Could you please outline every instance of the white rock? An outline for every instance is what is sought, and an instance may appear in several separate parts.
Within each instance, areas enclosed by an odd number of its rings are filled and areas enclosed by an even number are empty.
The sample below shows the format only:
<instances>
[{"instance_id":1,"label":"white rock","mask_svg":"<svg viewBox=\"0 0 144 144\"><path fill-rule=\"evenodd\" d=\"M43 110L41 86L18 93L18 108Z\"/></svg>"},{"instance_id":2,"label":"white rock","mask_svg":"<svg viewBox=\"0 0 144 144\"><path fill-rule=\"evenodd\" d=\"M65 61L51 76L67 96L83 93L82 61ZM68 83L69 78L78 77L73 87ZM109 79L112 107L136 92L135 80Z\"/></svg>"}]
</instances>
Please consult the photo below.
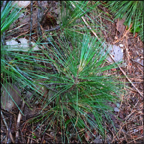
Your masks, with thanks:
<instances>
[{"instance_id":1,"label":"white rock","mask_svg":"<svg viewBox=\"0 0 144 144\"><path fill-rule=\"evenodd\" d=\"M123 47L123 44L119 44L120 47Z\"/></svg>"},{"instance_id":2,"label":"white rock","mask_svg":"<svg viewBox=\"0 0 144 144\"><path fill-rule=\"evenodd\" d=\"M25 17L25 14L23 13L22 12L19 16L19 18L21 18Z\"/></svg>"},{"instance_id":3,"label":"white rock","mask_svg":"<svg viewBox=\"0 0 144 144\"><path fill-rule=\"evenodd\" d=\"M115 112L119 112L119 110L116 106L114 109Z\"/></svg>"},{"instance_id":4,"label":"white rock","mask_svg":"<svg viewBox=\"0 0 144 144\"><path fill-rule=\"evenodd\" d=\"M138 57L137 62L140 62L140 59Z\"/></svg>"},{"instance_id":5,"label":"white rock","mask_svg":"<svg viewBox=\"0 0 144 144\"><path fill-rule=\"evenodd\" d=\"M25 8L29 5L31 1L16 1L12 4L16 4L17 2L17 6L20 8Z\"/></svg>"},{"instance_id":6,"label":"white rock","mask_svg":"<svg viewBox=\"0 0 144 144\"><path fill-rule=\"evenodd\" d=\"M18 42L13 39L6 41L6 45L13 46L14 47L18 47Z\"/></svg>"},{"instance_id":7,"label":"white rock","mask_svg":"<svg viewBox=\"0 0 144 144\"><path fill-rule=\"evenodd\" d=\"M30 50L28 40L24 38L19 38L21 39L17 39L21 42L19 43L13 39L11 40L6 41L6 45L8 46L7 51L22 51L26 52ZM38 51L41 49L39 49L37 44L33 42L31 42L32 46L32 51Z\"/></svg>"},{"instance_id":8,"label":"white rock","mask_svg":"<svg viewBox=\"0 0 144 144\"><path fill-rule=\"evenodd\" d=\"M113 45L108 44L108 50L111 55L112 55L115 62L119 62L123 60L123 53L120 47L119 46ZM113 63L113 62L109 56L107 59L107 60L112 63Z\"/></svg>"},{"instance_id":9,"label":"white rock","mask_svg":"<svg viewBox=\"0 0 144 144\"><path fill-rule=\"evenodd\" d=\"M120 105L119 102L118 104L117 102L116 105L119 109Z\"/></svg>"},{"instance_id":10,"label":"white rock","mask_svg":"<svg viewBox=\"0 0 144 144\"><path fill-rule=\"evenodd\" d=\"M116 36L113 38L117 40L119 38Z\"/></svg>"},{"instance_id":11,"label":"white rock","mask_svg":"<svg viewBox=\"0 0 144 144\"><path fill-rule=\"evenodd\" d=\"M28 41L28 40L24 38L19 38L21 39L17 39L19 40L21 44L19 45L21 50L22 48L25 52L26 49L26 52L29 46Z\"/></svg>"},{"instance_id":12,"label":"white rock","mask_svg":"<svg viewBox=\"0 0 144 144\"><path fill-rule=\"evenodd\" d=\"M31 42L32 46L33 46L32 51L39 51L41 49L39 49L37 44L33 42Z\"/></svg>"}]
</instances>

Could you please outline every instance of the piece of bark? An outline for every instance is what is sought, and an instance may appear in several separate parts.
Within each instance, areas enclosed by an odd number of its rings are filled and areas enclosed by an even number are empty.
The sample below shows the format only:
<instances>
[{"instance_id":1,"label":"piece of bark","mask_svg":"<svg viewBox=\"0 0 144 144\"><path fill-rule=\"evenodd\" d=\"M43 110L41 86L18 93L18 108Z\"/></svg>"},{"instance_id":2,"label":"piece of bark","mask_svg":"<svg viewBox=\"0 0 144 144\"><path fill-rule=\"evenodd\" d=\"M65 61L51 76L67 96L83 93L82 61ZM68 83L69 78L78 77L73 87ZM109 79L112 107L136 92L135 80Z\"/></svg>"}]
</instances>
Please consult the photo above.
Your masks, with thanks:
<instances>
[{"instance_id":1,"label":"piece of bark","mask_svg":"<svg viewBox=\"0 0 144 144\"><path fill-rule=\"evenodd\" d=\"M117 30L120 34L121 37L124 32L125 28L124 24L125 20L123 19L120 20L119 18L116 24L116 28Z\"/></svg>"}]
</instances>

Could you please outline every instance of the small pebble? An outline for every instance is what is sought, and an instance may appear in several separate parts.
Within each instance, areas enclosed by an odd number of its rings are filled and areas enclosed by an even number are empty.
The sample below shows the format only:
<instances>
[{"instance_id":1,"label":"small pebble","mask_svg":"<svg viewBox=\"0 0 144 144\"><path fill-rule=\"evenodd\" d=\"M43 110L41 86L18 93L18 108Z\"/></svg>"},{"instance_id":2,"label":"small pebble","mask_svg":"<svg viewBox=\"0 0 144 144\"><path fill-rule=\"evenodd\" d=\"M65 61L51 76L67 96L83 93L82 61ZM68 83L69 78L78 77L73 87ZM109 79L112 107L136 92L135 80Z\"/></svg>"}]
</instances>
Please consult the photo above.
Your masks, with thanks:
<instances>
[{"instance_id":1,"label":"small pebble","mask_svg":"<svg viewBox=\"0 0 144 144\"><path fill-rule=\"evenodd\" d=\"M137 61L138 62L141 60L138 58Z\"/></svg>"},{"instance_id":2,"label":"small pebble","mask_svg":"<svg viewBox=\"0 0 144 144\"><path fill-rule=\"evenodd\" d=\"M113 38L117 40L119 38L116 36Z\"/></svg>"},{"instance_id":3,"label":"small pebble","mask_svg":"<svg viewBox=\"0 0 144 144\"><path fill-rule=\"evenodd\" d=\"M119 112L119 110L116 106L114 109L115 112Z\"/></svg>"},{"instance_id":4,"label":"small pebble","mask_svg":"<svg viewBox=\"0 0 144 144\"><path fill-rule=\"evenodd\" d=\"M136 129L132 130L134 131L134 133L139 131Z\"/></svg>"},{"instance_id":5,"label":"small pebble","mask_svg":"<svg viewBox=\"0 0 144 144\"><path fill-rule=\"evenodd\" d=\"M119 102L118 104L117 102L116 105L119 109L120 105Z\"/></svg>"},{"instance_id":6,"label":"small pebble","mask_svg":"<svg viewBox=\"0 0 144 144\"><path fill-rule=\"evenodd\" d=\"M123 47L123 44L119 44L120 47Z\"/></svg>"}]
</instances>

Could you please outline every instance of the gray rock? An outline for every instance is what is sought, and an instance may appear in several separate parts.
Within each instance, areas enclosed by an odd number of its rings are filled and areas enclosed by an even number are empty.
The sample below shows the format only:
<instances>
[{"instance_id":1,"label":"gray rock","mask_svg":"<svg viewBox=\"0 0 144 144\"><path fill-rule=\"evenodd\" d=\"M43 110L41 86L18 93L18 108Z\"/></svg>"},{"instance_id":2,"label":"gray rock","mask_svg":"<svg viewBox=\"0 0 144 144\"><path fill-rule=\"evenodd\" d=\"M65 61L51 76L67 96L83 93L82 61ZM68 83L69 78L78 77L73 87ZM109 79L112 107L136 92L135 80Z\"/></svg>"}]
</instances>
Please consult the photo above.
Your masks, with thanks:
<instances>
[{"instance_id":1,"label":"gray rock","mask_svg":"<svg viewBox=\"0 0 144 144\"><path fill-rule=\"evenodd\" d=\"M108 47L108 51L111 51L109 53L114 57L112 58L116 61L114 62L119 62L123 60L123 49L122 49L118 46L114 45L110 45L109 43ZM107 59L107 60L112 63L113 63L113 62L109 56Z\"/></svg>"},{"instance_id":2,"label":"gray rock","mask_svg":"<svg viewBox=\"0 0 144 144\"><path fill-rule=\"evenodd\" d=\"M21 93L19 89L14 85L9 83L2 85L1 92L1 107L6 110L9 111L13 110L11 109L19 105L21 101Z\"/></svg>"},{"instance_id":3,"label":"gray rock","mask_svg":"<svg viewBox=\"0 0 144 144\"><path fill-rule=\"evenodd\" d=\"M115 112L119 112L120 111L116 106L114 109Z\"/></svg>"}]
</instances>

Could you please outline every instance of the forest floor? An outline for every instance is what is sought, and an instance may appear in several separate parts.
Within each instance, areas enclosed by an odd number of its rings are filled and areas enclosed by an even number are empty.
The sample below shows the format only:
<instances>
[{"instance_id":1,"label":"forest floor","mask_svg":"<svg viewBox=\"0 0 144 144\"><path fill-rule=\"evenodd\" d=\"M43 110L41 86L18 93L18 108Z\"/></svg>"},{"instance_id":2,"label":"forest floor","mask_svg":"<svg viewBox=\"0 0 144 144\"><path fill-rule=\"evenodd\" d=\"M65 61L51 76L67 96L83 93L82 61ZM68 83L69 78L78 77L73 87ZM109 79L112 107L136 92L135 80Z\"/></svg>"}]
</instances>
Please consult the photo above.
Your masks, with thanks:
<instances>
[{"instance_id":1,"label":"forest floor","mask_svg":"<svg viewBox=\"0 0 144 144\"><path fill-rule=\"evenodd\" d=\"M111 117L118 132L115 132L113 128L109 126L108 129L110 130L106 134L108 138L104 140L96 133L97 137L95 139L91 138L87 133L85 136L84 143L88 142L99 143L142 143L143 139L143 111L144 113L143 104L143 65L144 67L143 61L144 57L143 56L143 44L139 37L135 33L134 37L133 34L129 32L123 24L123 20L115 20L114 23L111 22L102 18L101 19L102 23L106 25L107 31L102 31L103 34L107 43L119 46L123 51L124 56L123 59L125 66L107 71L108 74L119 76L128 76L122 79L124 83L129 82L125 87L126 93L121 96L121 102L116 105L112 103L110 104L114 109L115 116ZM48 130L42 133L46 126L46 123L42 125L34 132L31 132L38 126L31 123L27 123L27 121L34 117L39 110L41 106L37 106L31 111L27 108L24 109L25 118L23 116L18 127L20 128L19 135L20 143L55 143L53 142L60 143L60 136L56 137L54 135L54 130ZM12 135L7 134L7 130L4 123L1 120L1 143L6 143L6 137L10 136L13 140L17 132L16 128L19 111L17 108L10 113L2 110L4 113L5 120L7 121L8 125L11 125L11 131L10 129ZM28 23L30 22L30 17L25 19L19 18L20 25L27 24L18 29L16 33L7 37L6 36L6 40L14 37L18 37L29 33L29 27ZM41 4L49 9L50 6L53 12L48 13L46 21L50 23L49 18L51 17L55 23L54 27L58 27L57 20L57 2L52 1L54 2L42 3ZM36 32L37 25L35 16L33 20L33 32ZM50 29L54 26L45 25L44 23L43 29ZM77 143L76 139L72 139L70 143ZM108 10L102 7L100 7L104 12L108 12ZM37 39L37 34L32 35L33 39ZM36 13L36 8L33 12L34 16ZM30 10L30 7L27 7L28 11ZM35 2L34 7L38 4ZM59 29L55 30L59 32ZM26 39L29 36L25 36ZM60 130L58 133L61 134Z\"/></svg>"}]
</instances>

